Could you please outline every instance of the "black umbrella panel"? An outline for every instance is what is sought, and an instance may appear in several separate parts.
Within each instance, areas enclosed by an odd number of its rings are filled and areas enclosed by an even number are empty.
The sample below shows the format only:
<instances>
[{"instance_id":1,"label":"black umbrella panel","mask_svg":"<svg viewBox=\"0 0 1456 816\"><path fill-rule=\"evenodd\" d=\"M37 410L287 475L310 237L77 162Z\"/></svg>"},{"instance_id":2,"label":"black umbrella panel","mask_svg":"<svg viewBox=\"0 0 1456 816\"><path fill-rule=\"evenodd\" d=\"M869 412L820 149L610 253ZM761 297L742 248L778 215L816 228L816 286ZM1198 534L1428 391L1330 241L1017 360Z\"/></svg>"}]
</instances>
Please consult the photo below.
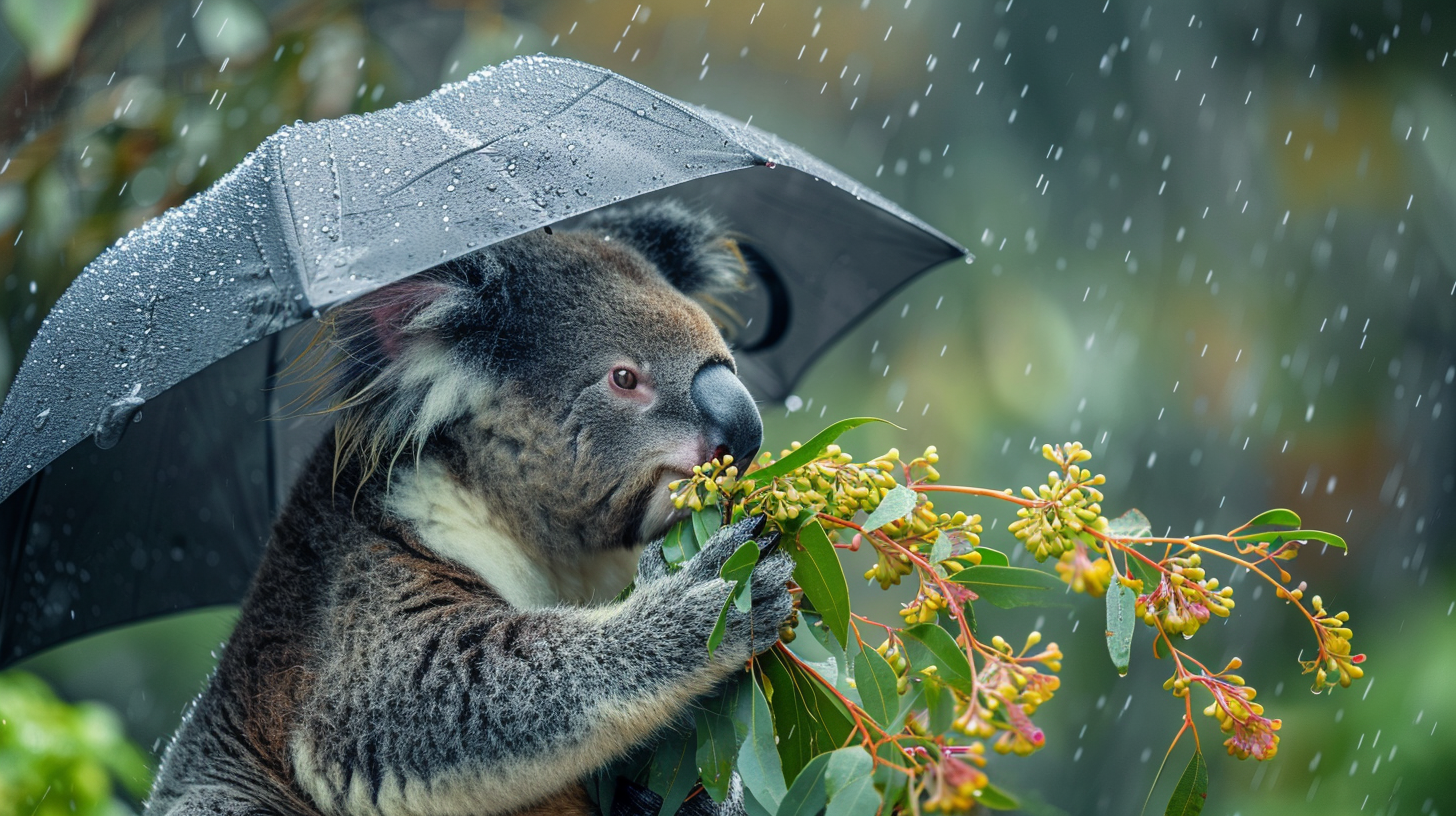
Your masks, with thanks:
<instances>
[{"instance_id":1,"label":"black umbrella panel","mask_svg":"<svg viewBox=\"0 0 1456 816\"><path fill-rule=\"evenodd\" d=\"M56 303L27 354L0 413L0 527L11 534L0 550L0 665L94 629L158 614L239 599L296 462L322 433L316 422L269 419L285 414L274 377L290 360L285 329L302 332L321 310L507 238L642 195L670 195L707 207L743 237L758 284L731 305L746 319L738 353L743 379L760 399L781 399L813 359L854 321L917 273L965 253L957 244L794 145L710 110L685 105L602 69L560 58L518 58L390 110L283 128L207 191L136 229L90 264Z\"/></svg>"}]
</instances>

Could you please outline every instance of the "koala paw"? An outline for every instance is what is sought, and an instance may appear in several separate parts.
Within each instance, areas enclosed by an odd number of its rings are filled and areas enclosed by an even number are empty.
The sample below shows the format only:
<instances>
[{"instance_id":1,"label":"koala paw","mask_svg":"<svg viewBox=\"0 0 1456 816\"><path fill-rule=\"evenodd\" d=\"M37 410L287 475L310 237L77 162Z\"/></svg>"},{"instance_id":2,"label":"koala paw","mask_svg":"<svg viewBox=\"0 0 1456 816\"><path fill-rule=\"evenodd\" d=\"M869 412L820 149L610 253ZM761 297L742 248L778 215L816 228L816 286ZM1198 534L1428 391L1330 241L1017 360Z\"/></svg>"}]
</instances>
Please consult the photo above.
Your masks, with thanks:
<instances>
[{"instance_id":1,"label":"koala paw","mask_svg":"<svg viewBox=\"0 0 1456 816\"><path fill-rule=\"evenodd\" d=\"M779 628L792 614L792 600L786 585L794 570L794 562L788 554L775 549L778 533L763 534L764 517L754 516L719 529L700 551L676 572L670 572L661 554L660 543L647 547L639 564L639 584L668 583L671 587L664 585L687 619L695 623L705 642L732 587L719 576L723 564L745 541L754 540L766 554L761 557L752 574L751 583L752 606L748 612L742 612L734 605L729 607L726 629L720 651L735 660L764 652L777 642Z\"/></svg>"}]
</instances>

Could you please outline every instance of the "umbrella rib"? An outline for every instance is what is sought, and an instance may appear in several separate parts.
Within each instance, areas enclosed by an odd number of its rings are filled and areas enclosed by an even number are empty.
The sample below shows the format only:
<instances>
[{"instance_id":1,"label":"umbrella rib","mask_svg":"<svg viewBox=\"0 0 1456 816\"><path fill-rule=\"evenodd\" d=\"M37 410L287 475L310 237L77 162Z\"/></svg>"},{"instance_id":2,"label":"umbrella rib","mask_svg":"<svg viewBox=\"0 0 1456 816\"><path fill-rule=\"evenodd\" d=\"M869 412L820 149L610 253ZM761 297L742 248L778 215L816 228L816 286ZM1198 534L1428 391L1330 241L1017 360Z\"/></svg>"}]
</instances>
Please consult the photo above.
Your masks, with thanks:
<instances>
[{"instance_id":1,"label":"umbrella rib","mask_svg":"<svg viewBox=\"0 0 1456 816\"><path fill-rule=\"evenodd\" d=\"M390 196L398 194L442 168L472 153L485 152L495 144L514 134L508 133L496 137L478 146L461 151L440 161L426 169L388 194ZM547 122L572 108L611 79L611 74L604 77L558 109L532 124L533 128Z\"/></svg>"}]
</instances>

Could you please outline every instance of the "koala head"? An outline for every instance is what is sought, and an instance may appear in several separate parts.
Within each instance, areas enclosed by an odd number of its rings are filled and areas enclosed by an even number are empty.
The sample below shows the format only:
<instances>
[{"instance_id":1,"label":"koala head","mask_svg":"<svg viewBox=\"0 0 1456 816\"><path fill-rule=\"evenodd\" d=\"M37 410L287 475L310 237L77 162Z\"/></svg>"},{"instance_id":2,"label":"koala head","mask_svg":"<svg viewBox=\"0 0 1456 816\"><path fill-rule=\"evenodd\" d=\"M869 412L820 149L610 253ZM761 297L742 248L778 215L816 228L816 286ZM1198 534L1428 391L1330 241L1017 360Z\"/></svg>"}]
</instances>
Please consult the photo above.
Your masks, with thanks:
<instances>
[{"instance_id":1,"label":"koala head","mask_svg":"<svg viewBox=\"0 0 1456 816\"><path fill-rule=\"evenodd\" d=\"M331 359L319 392L337 410L336 455L341 463L357 462L361 480L384 478L427 459L443 464L450 477L482 499L503 532L559 555L630 547L662 534L676 518L666 485L714 456L749 461L761 444L761 423L754 401L736 377L733 358L705 304L742 285L745 267L736 245L715 221L674 201L623 206L589 218L570 231L537 230L398 282L334 311L326 319L317 346Z\"/></svg>"}]
</instances>

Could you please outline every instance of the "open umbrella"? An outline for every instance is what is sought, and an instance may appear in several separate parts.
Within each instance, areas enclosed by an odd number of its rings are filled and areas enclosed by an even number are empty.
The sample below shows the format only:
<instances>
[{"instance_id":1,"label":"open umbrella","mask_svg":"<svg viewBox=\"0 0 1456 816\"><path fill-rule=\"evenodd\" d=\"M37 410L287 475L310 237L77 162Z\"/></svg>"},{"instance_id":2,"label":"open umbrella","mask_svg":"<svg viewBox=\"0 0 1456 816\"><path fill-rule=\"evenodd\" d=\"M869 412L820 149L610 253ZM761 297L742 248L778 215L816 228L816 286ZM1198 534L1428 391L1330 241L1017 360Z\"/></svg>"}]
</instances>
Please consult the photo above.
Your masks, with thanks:
<instances>
[{"instance_id":1,"label":"open umbrella","mask_svg":"<svg viewBox=\"0 0 1456 816\"><path fill-rule=\"evenodd\" d=\"M702 203L741 234L758 284L730 305L746 318L737 353L743 380L760 399L781 399L812 360L855 320L919 272L965 253L957 244L801 149L714 111L686 105L598 67L563 59L530 56L480 71L415 102L361 116L284 127L208 190L136 229L92 262L60 298L32 344L0 413L0 666L99 627L241 598L295 469L327 427L320 419L278 419L291 397L275 377L297 350L291 341L324 309L490 244L624 200L659 194Z\"/></svg>"}]
</instances>

